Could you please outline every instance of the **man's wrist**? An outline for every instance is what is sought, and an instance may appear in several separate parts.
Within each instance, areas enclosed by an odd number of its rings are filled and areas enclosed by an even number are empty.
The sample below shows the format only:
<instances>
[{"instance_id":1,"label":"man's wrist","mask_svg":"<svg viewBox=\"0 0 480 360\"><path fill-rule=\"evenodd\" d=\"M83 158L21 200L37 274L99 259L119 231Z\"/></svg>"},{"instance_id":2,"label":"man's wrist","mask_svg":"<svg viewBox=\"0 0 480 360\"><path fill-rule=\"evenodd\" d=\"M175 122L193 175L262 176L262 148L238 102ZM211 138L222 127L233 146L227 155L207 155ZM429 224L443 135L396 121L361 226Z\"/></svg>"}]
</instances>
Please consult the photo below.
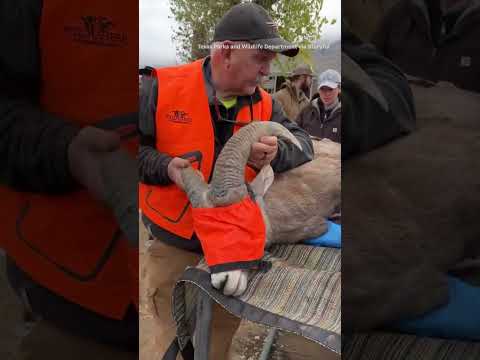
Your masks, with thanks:
<instances>
[{"instance_id":1,"label":"man's wrist","mask_svg":"<svg viewBox=\"0 0 480 360\"><path fill-rule=\"evenodd\" d=\"M270 163L273 169L274 168L276 163L280 161L281 157L281 152L283 151L285 144L284 140L283 140L279 138L277 141L277 151L275 156Z\"/></svg>"},{"instance_id":2,"label":"man's wrist","mask_svg":"<svg viewBox=\"0 0 480 360\"><path fill-rule=\"evenodd\" d=\"M73 124L68 123L62 130L63 131L62 136L58 136L58 141L57 145L60 150L56 152L58 156L61 156L62 161L52 161L53 164L57 163L59 166L55 172L58 179L64 179L63 183L63 187L68 190L79 188L81 186L78 181L73 175L71 170L70 157L70 146L72 142L81 130L81 127Z\"/></svg>"},{"instance_id":3,"label":"man's wrist","mask_svg":"<svg viewBox=\"0 0 480 360\"><path fill-rule=\"evenodd\" d=\"M162 185L169 185L173 183L172 179L170 177L168 169L170 164L173 159L174 158L168 155L164 155L159 168L159 178L162 179Z\"/></svg>"}]
</instances>

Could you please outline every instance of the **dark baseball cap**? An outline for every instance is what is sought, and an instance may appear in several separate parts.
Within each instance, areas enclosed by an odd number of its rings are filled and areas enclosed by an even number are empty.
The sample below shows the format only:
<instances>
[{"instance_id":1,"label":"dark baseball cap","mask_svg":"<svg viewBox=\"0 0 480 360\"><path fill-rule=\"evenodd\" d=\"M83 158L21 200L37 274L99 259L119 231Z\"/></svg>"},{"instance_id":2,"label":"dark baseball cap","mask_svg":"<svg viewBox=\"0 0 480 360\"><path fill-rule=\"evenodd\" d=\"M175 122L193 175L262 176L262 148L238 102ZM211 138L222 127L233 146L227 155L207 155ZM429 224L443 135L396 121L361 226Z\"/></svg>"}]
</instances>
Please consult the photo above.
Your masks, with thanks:
<instances>
[{"instance_id":1,"label":"dark baseball cap","mask_svg":"<svg viewBox=\"0 0 480 360\"><path fill-rule=\"evenodd\" d=\"M245 41L257 46L262 49L279 53L291 57L298 55L299 48L280 37L278 30L276 25L266 10L258 4L252 3L242 3L234 6L227 11L220 20L216 27L213 40L214 42L227 40L234 41Z\"/></svg>"}]
</instances>

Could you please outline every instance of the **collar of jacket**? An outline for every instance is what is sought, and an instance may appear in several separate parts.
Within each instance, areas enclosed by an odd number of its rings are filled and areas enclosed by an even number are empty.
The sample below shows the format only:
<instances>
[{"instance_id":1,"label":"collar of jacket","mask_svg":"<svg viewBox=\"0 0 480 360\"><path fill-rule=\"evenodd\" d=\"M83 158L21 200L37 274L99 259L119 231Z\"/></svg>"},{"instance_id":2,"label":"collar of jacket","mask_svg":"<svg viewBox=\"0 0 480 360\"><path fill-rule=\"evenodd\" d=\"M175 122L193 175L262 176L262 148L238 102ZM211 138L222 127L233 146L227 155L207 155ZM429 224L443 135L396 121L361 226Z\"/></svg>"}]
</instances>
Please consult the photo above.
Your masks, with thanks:
<instances>
[{"instance_id":1,"label":"collar of jacket","mask_svg":"<svg viewBox=\"0 0 480 360\"><path fill-rule=\"evenodd\" d=\"M214 101L216 93L212 80L212 73L211 69L210 56L207 56L204 60L202 70L203 68L203 73L205 81L206 89L209 105L214 105ZM252 105L257 103L257 102L261 101L261 95L257 86L254 93L250 96L237 96L237 104L234 106L238 106L239 109L245 105L249 105L251 100Z\"/></svg>"},{"instance_id":2,"label":"collar of jacket","mask_svg":"<svg viewBox=\"0 0 480 360\"><path fill-rule=\"evenodd\" d=\"M453 34L457 34L461 31L463 27L469 24L470 19L471 19L476 15L480 15L480 0L474 0L460 16L457 21L453 28L451 33Z\"/></svg>"},{"instance_id":3,"label":"collar of jacket","mask_svg":"<svg viewBox=\"0 0 480 360\"><path fill-rule=\"evenodd\" d=\"M286 79L284 83L281 85L281 89L285 88L292 96L295 100L299 103L305 99L308 100L308 99L302 90L296 88L293 84L289 79Z\"/></svg>"},{"instance_id":4,"label":"collar of jacket","mask_svg":"<svg viewBox=\"0 0 480 360\"><path fill-rule=\"evenodd\" d=\"M444 40L451 38L453 36L458 35L463 27L469 23L469 19L473 15L477 14L480 9L480 0L473 0L471 4L467 8L460 16L452 29L450 33ZM425 28L431 41L433 41L430 29L431 29L431 22L428 9L425 0L410 0L410 3L413 7L418 9L424 21Z\"/></svg>"},{"instance_id":5,"label":"collar of jacket","mask_svg":"<svg viewBox=\"0 0 480 360\"><path fill-rule=\"evenodd\" d=\"M412 7L416 8L419 12L421 16L421 20L425 21L424 25L426 25L425 31L429 31L428 32L431 39L431 35L430 31L431 25L430 18L427 6L424 0L411 0L410 3Z\"/></svg>"},{"instance_id":6,"label":"collar of jacket","mask_svg":"<svg viewBox=\"0 0 480 360\"><path fill-rule=\"evenodd\" d=\"M315 98L312 102L312 106L320 113L325 110L323 104L324 103L321 103L319 98ZM337 105L332 109L331 110L330 116L331 116L338 111L342 110L341 109L341 102L339 98Z\"/></svg>"}]
</instances>

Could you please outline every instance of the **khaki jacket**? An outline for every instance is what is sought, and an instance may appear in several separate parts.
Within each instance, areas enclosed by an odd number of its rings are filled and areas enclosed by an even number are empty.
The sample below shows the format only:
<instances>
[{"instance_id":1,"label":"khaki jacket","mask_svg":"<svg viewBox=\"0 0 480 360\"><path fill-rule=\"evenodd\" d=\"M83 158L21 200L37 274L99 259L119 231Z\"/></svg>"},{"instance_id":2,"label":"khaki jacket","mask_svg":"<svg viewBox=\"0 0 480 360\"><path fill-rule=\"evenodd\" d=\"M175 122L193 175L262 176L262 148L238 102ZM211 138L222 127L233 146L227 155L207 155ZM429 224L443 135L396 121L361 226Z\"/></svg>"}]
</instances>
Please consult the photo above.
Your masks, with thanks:
<instances>
[{"instance_id":1,"label":"khaki jacket","mask_svg":"<svg viewBox=\"0 0 480 360\"><path fill-rule=\"evenodd\" d=\"M298 91L292 83L288 80L282 85L280 90L273 94L273 98L279 101L286 115L291 121L295 121L298 115L301 111L304 108L309 105L309 100L302 91Z\"/></svg>"}]
</instances>

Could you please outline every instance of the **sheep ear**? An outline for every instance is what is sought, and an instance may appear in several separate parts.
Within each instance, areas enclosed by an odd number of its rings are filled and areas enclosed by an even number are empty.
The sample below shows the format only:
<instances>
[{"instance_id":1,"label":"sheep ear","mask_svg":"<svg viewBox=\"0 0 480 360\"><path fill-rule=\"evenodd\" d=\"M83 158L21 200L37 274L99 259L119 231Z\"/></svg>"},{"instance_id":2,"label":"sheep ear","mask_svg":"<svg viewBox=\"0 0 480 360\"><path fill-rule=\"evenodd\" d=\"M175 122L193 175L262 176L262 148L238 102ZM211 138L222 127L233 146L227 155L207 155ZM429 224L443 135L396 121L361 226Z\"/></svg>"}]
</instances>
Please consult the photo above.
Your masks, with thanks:
<instances>
[{"instance_id":1,"label":"sheep ear","mask_svg":"<svg viewBox=\"0 0 480 360\"><path fill-rule=\"evenodd\" d=\"M254 179L250 184L250 188L251 187L256 196L260 196L263 197L269 188L272 184L274 180L274 173L272 168L269 164L268 166L264 166Z\"/></svg>"}]
</instances>

